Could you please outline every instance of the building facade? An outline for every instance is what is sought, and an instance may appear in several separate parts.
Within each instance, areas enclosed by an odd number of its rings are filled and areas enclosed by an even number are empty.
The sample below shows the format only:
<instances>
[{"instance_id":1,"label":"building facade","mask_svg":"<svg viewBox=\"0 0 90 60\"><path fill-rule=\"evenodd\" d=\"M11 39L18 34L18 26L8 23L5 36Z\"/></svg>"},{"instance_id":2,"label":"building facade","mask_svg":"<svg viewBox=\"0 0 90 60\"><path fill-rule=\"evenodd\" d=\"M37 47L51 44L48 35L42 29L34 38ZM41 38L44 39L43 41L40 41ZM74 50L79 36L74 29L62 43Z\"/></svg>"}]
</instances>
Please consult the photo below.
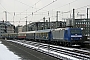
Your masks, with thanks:
<instances>
[{"instance_id":1,"label":"building facade","mask_svg":"<svg viewBox=\"0 0 90 60\"><path fill-rule=\"evenodd\" d=\"M15 26L10 23L9 21L5 22L4 21L0 21L0 38L2 38L2 35L5 33L14 33L15 31Z\"/></svg>"},{"instance_id":2,"label":"building facade","mask_svg":"<svg viewBox=\"0 0 90 60\"><path fill-rule=\"evenodd\" d=\"M78 28L83 28L83 35L86 36L90 36L90 19L86 20L88 19L75 19L75 26Z\"/></svg>"},{"instance_id":3,"label":"building facade","mask_svg":"<svg viewBox=\"0 0 90 60\"><path fill-rule=\"evenodd\" d=\"M15 32L16 33L18 33L23 31L23 26L18 25L17 27L16 25Z\"/></svg>"},{"instance_id":4,"label":"building facade","mask_svg":"<svg viewBox=\"0 0 90 60\"><path fill-rule=\"evenodd\" d=\"M1 20L0 22L0 38L1 38L3 33L6 33L5 26L5 25Z\"/></svg>"},{"instance_id":5,"label":"building facade","mask_svg":"<svg viewBox=\"0 0 90 60\"><path fill-rule=\"evenodd\" d=\"M57 28L56 25L56 21L50 22L46 22L48 21L44 22L35 22L28 24L27 29L27 31L42 30L45 29L49 29L62 28L66 27L66 23L68 22L64 21L66 22L60 21L57 22ZM83 31L82 32L84 36L90 36L90 19L86 20L88 19L75 19L75 26L73 27L79 28L83 28ZM24 26L23 29L24 33L26 30L26 26Z\"/></svg>"},{"instance_id":6,"label":"building facade","mask_svg":"<svg viewBox=\"0 0 90 60\"><path fill-rule=\"evenodd\" d=\"M54 22L33 22L29 24L28 23L27 30L29 31L40 30L49 29L53 29L61 27L64 28L62 27L66 27L66 22L58 21L57 23L57 27L56 25L56 21L52 21ZM26 30L26 26L23 27L23 32L27 31Z\"/></svg>"}]
</instances>

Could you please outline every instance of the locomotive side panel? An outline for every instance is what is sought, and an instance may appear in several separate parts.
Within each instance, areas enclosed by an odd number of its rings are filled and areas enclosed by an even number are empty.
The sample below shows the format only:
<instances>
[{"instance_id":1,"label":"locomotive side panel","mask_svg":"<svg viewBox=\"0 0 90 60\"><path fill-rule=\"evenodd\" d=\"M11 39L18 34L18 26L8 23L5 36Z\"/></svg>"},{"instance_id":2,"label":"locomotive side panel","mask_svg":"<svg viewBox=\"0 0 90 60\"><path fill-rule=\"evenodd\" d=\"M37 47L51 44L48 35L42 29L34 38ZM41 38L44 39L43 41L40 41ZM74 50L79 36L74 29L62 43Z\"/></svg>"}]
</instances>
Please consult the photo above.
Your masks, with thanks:
<instances>
[{"instance_id":1,"label":"locomotive side panel","mask_svg":"<svg viewBox=\"0 0 90 60\"><path fill-rule=\"evenodd\" d=\"M58 40L59 41L64 40L64 30L54 30L53 32L52 30L53 40Z\"/></svg>"}]
</instances>

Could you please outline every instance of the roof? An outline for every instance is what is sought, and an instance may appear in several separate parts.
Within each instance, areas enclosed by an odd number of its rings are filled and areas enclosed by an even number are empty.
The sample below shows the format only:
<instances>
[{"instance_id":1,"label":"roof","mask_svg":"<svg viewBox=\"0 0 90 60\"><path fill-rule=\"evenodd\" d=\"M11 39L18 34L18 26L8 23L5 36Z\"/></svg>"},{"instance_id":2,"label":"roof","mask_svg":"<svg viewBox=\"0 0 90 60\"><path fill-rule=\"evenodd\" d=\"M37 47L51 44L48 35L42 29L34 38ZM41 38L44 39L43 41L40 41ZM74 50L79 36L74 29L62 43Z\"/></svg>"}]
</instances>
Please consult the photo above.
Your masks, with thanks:
<instances>
[{"instance_id":1,"label":"roof","mask_svg":"<svg viewBox=\"0 0 90 60\"><path fill-rule=\"evenodd\" d=\"M5 21L4 23L4 21L0 21L0 24L2 24L10 26L15 26L13 25L8 21Z\"/></svg>"},{"instance_id":2,"label":"roof","mask_svg":"<svg viewBox=\"0 0 90 60\"><path fill-rule=\"evenodd\" d=\"M49 32L53 29L47 29L43 30L39 30L35 32L37 33L41 33L42 31L42 33L45 32Z\"/></svg>"},{"instance_id":3,"label":"roof","mask_svg":"<svg viewBox=\"0 0 90 60\"><path fill-rule=\"evenodd\" d=\"M25 32L28 33L35 33L37 31L27 31L29 32Z\"/></svg>"}]
</instances>

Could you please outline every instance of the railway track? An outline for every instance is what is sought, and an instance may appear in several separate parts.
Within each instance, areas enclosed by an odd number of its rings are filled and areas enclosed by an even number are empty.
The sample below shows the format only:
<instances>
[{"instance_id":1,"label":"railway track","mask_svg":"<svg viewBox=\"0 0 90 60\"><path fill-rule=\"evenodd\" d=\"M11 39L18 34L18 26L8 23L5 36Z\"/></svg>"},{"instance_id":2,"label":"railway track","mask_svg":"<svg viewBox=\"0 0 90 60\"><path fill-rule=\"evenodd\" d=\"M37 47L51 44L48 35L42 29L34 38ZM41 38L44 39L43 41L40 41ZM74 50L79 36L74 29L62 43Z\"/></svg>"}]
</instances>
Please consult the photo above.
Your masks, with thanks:
<instances>
[{"instance_id":1,"label":"railway track","mask_svg":"<svg viewBox=\"0 0 90 60\"><path fill-rule=\"evenodd\" d=\"M68 60L90 60L90 51L80 49L72 48L65 47L52 45L48 44L41 43L29 41L21 40L14 41L12 40L6 40L9 41L13 42L19 44L20 44L26 47L30 48L34 50L36 50L43 53L54 57L59 59Z\"/></svg>"},{"instance_id":2,"label":"railway track","mask_svg":"<svg viewBox=\"0 0 90 60\"><path fill-rule=\"evenodd\" d=\"M66 55L80 59L84 59L85 60L90 59L90 51L80 50L81 49L70 48L58 47L60 46L56 47L53 47L53 45L51 49L53 49L51 50L59 53L62 53Z\"/></svg>"}]
</instances>

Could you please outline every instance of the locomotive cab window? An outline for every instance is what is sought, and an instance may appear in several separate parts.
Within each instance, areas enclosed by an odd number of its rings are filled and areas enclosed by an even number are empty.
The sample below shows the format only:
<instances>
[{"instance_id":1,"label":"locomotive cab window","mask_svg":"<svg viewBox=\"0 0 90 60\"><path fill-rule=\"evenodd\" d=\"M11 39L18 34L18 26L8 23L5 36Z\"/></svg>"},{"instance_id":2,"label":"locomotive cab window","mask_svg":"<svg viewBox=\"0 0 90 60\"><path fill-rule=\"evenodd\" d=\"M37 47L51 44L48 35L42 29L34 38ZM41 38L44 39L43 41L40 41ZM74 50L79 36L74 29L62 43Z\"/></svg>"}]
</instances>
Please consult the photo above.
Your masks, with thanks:
<instances>
[{"instance_id":1,"label":"locomotive cab window","mask_svg":"<svg viewBox=\"0 0 90 60\"><path fill-rule=\"evenodd\" d=\"M70 33L71 31L71 34L81 34L81 30L71 29Z\"/></svg>"}]
</instances>

